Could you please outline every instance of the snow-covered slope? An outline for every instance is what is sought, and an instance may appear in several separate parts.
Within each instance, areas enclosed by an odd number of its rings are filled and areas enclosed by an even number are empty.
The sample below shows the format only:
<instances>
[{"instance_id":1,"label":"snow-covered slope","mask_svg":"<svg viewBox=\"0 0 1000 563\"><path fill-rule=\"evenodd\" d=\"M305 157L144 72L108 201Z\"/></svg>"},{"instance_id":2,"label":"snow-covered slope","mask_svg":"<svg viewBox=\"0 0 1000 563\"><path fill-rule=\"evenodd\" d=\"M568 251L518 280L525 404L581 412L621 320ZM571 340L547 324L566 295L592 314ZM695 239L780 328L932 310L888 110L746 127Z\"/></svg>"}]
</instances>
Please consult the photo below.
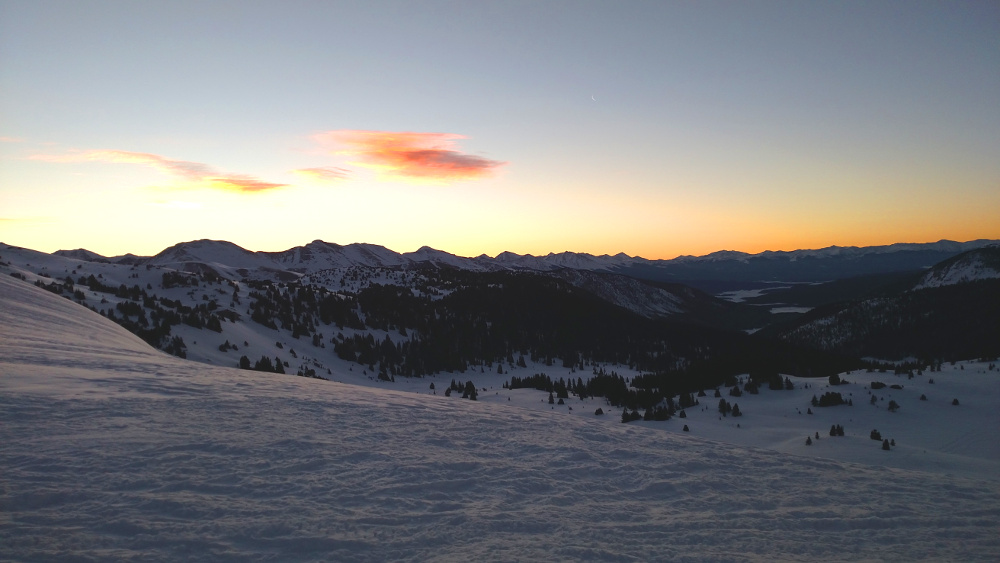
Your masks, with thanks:
<instances>
[{"instance_id":1,"label":"snow-covered slope","mask_svg":"<svg viewBox=\"0 0 1000 563\"><path fill-rule=\"evenodd\" d=\"M649 318L662 317L685 311L684 298L678 293L655 287L631 278L599 273L587 270L564 268L553 272L552 274L609 302Z\"/></svg>"},{"instance_id":2,"label":"snow-covered slope","mask_svg":"<svg viewBox=\"0 0 1000 563\"><path fill-rule=\"evenodd\" d=\"M59 250L53 253L55 255L87 261L98 261L107 260L106 258L94 252L80 248L82 249L68 250Z\"/></svg>"},{"instance_id":3,"label":"snow-covered slope","mask_svg":"<svg viewBox=\"0 0 1000 563\"><path fill-rule=\"evenodd\" d=\"M1000 558L1000 485L994 480L969 480L936 473L881 468L731 445L692 436L703 423L691 416L692 433L669 432L557 410L532 410L494 403L388 390L205 366L159 354L97 314L6 275L0 278L0 522L3 559L14 561L81 559L165 561L337 560L341 561L700 560L930 560L993 561ZM947 417L914 417L905 424L948 424ZM742 425L762 424L749 405ZM809 448L830 446L849 437L823 439Z\"/></svg>"},{"instance_id":4,"label":"snow-covered slope","mask_svg":"<svg viewBox=\"0 0 1000 563\"><path fill-rule=\"evenodd\" d=\"M1000 278L1000 246L990 246L961 254L936 266L926 273L916 285L914 289L920 289L950 285L988 279L995 279Z\"/></svg>"}]
</instances>

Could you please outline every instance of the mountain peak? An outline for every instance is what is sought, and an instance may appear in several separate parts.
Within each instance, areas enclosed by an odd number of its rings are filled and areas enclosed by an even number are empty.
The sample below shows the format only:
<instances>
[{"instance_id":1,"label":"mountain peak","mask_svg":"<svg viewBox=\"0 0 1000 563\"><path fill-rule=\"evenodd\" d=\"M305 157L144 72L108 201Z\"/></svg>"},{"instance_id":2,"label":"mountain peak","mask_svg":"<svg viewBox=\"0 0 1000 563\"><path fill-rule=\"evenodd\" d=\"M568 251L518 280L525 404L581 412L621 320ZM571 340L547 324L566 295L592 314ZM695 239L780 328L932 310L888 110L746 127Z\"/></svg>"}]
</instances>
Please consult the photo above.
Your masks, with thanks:
<instances>
[{"instance_id":1,"label":"mountain peak","mask_svg":"<svg viewBox=\"0 0 1000 563\"><path fill-rule=\"evenodd\" d=\"M92 261L107 260L107 258L101 255L83 248L71 250L59 250L52 253L55 255L72 258L84 261Z\"/></svg>"}]
</instances>

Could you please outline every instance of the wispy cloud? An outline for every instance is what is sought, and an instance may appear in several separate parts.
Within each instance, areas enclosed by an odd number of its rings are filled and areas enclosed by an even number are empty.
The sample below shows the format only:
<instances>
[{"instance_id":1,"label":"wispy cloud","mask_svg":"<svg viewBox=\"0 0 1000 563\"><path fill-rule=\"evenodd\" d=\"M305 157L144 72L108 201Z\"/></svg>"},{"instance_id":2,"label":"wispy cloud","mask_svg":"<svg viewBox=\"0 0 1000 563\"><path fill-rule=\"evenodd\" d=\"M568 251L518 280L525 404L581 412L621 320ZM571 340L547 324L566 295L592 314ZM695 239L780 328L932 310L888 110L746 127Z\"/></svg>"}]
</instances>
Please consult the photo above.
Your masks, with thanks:
<instances>
[{"instance_id":1,"label":"wispy cloud","mask_svg":"<svg viewBox=\"0 0 1000 563\"><path fill-rule=\"evenodd\" d=\"M117 150L92 150L59 155L38 154L28 158L49 162L103 162L147 165L166 173L191 182L214 188L242 192L256 192L283 187L288 184L265 182L251 176L239 174L221 174L208 165L203 163L170 159L156 154L132 152Z\"/></svg>"},{"instance_id":2,"label":"wispy cloud","mask_svg":"<svg viewBox=\"0 0 1000 563\"><path fill-rule=\"evenodd\" d=\"M292 170L292 173L314 181L329 182L343 180L349 177L351 171L347 169L335 167L316 167L314 168L307 168Z\"/></svg>"},{"instance_id":3,"label":"wispy cloud","mask_svg":"<svg viewBox=\"0 0 1000 563\"><path fill-rule=\"evenodd\" d=\"M25 140L21 138L14 137L0 136L0 142L9 143L18 143L25 142Z\"/></svg>"},{"instance_id":4,"label":"wispy cloud","mask_svg":"<svg viewBox=\"0 0 1000 563\"><path fill-rule=\"evenodd\" d=\"M321 144L336 149L335 153L357 157L360 165L376 169L383 174L392 177L437 182L473 179L488 176L507 163L460 152L455 149L455 140L467 138L458 134L351 130L334 130L315 135L314 139Z\"/></svg>"}]
</instances>

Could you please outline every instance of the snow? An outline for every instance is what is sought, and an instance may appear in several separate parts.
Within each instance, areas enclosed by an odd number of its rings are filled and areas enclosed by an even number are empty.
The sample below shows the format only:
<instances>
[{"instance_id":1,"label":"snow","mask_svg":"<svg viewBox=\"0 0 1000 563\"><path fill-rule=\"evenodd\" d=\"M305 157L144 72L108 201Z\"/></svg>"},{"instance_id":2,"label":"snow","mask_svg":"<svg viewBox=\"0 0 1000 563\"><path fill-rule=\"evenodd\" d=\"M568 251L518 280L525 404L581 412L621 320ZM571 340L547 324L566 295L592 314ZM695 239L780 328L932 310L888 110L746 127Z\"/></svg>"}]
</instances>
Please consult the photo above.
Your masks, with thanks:
<instances>
[{"instance_id":1,"label":"snow","mask_svg":"<svg viewBox=\"0 0 1000 563\"><path fill-rule=\"evenodd\" d=\"M118 326L74 303L4 275L0 280L0 546L4 560L172 560L508 561L931 560L994 561L1000 558L1000 490L995 439L998 379L981 364L967 363L909 381L894 396L904 407L895 414L867 404L819 409L812 424L824 437L806 448L798 420L810 417L789 412L814 390L772 392L736 399L747 414L739 420L689 408L687 419L623 425L580 405L571 412L548 407L534 391L483 392L478 402L427 394L428 380L414 380L412 392L226 369L177 359L151 349ZM917 434L927 434L966 465L983 465L965 475L918 464ZM868 424L846 422L845 417L879 417L879 428L901 444L885 453L864 437ZM839 390L863 394L864 378L895 379L891 374L852 374ZM793 454L728 442L736 435L771 447L777 441ZM829 438L821 431L836 419L849 429L846 438ZM930 387L938 390L921 411L910 395ZM849 452L864 452L884 461L849 462ZM946 403L953 393L961 394L959 408ZM675 431L680 422L692 425L690 434Z\"/></svg>"},{"instance_id":2,"label":"snow","mask_svg":"<svg viewBox=\"0 0 1000 563\"><path fill-rule=\"evenodd\" d=\"M981 252L968 255L960 256L953 260L940 265L925 274L915 286L915 290L940 287L975 281L1000 278L1000 268L997 263L995 248L990 254L992 261L988 261L986 252L992 249L985 249Z\"/></svg>"}]
</instances>

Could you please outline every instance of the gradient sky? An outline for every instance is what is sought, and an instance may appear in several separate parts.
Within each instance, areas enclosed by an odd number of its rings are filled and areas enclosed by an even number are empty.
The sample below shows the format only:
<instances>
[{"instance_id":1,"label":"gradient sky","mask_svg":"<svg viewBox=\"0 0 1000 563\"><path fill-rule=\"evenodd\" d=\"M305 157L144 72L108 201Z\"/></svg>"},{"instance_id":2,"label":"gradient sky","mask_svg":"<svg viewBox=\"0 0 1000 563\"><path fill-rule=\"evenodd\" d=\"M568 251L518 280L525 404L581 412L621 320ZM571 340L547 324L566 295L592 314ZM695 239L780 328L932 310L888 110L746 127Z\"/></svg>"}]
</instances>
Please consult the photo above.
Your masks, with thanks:
<instances>
[{"instance_id":1,"label":"gradient sky","mask_svg":"<svg viewBox=\"0 0 1000 563\"><path fill-rule=\"evenodd\" d=\"M204 238L225 239L252 250L282 250L318 239L339 243L369 242L405 253L426 245L460 255L575 251L665 258L727 249L745 252L1000 237L1000 2L666 2L288 2L0 1L0 241L43 251L84 247L104 255L153 254L177 242Z\"/></svg>"}]
</instances>

